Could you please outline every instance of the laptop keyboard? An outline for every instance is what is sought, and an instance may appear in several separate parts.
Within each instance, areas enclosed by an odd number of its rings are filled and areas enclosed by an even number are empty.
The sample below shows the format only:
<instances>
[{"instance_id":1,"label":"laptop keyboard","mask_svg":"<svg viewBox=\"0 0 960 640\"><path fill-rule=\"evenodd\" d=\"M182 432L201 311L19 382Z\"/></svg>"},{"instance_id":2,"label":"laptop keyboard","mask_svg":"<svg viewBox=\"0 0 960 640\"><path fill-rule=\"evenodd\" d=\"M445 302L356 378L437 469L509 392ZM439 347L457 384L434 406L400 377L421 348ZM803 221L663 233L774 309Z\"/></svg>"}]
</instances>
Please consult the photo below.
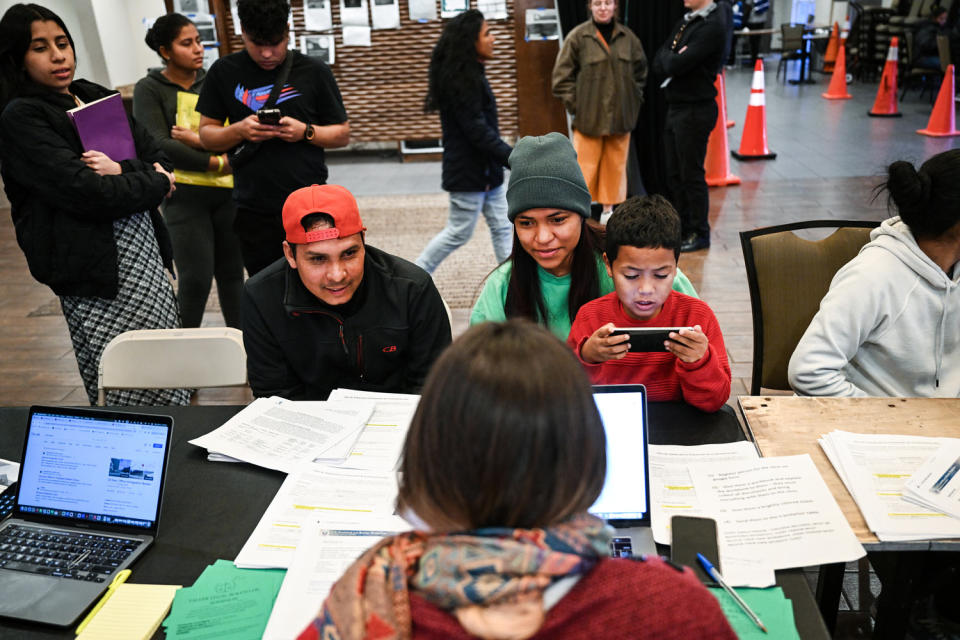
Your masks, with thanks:
<instances>
[{"instance_id":1,"label":"laptop keyboard","mask_svg":"<svg viewBox=\"0 0 960 640\"><path fill-rule=\"evenodd\" d=\"M121 563L142 544L140 540L74 532L62 531L25 525L11 525L0 531L0 568L9 569L92 582L103 582L114 574Z\"/></svg>"},{"instance_id":2,"label":"laptop keyboard","mask_svg":"<svg viewBox=\"0 0 960 640\"><path fill-rule=\"evenodd\" d=\"M1 521L12 512L15 500L16 490L10 487L0 495L0 521Z\"/></svg>"}]
</instances>

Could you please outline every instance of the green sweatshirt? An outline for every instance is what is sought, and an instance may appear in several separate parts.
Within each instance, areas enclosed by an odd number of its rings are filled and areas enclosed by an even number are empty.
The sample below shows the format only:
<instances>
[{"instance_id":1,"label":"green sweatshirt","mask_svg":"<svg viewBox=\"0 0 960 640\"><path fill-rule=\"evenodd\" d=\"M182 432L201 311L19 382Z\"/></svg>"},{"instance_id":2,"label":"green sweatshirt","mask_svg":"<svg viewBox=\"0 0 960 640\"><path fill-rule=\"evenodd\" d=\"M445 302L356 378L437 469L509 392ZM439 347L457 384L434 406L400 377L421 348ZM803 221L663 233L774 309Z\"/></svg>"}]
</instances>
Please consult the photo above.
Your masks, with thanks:
<instances>
[{"instance_id":1,"label":"green sweatshirt","mask_svg":"<svg viewBox=\"0 0 960 640\"><path fill-rule=\"evenodd\" d=\"M207 171L211 153L193 148L170 137L171 127L176 123L177 93L186 90L162 76L161 69L150 69L147 76L138 81L134 88L133 109L134 118L158 141L161 148L173 163L175 168L184 171ZM198 94L206 74L204 70L200 69L189 92Z\"/></svg>"},{"instance_id":2,"label":"green sweatshirt","mask_svg":"<svg viewBox=\"0 0 960 640\"><path fill-rule=\"evenodd\" d=\"M566 341L572 324L567 307L571 278L570 274L560 277L554 276L538 266L541 290L547 312L546 327L562 341ZM492 272L487 278L471 313L470 325L488 321L506 321L505 307L506 295L513 263L508 260ZM598 257L599 295L603 296L614 291L613 279L608 275L602 259ZM689 280L678 267L672 289L691 296L698 297L695 289Z\"/></svg>"}]
</instances>

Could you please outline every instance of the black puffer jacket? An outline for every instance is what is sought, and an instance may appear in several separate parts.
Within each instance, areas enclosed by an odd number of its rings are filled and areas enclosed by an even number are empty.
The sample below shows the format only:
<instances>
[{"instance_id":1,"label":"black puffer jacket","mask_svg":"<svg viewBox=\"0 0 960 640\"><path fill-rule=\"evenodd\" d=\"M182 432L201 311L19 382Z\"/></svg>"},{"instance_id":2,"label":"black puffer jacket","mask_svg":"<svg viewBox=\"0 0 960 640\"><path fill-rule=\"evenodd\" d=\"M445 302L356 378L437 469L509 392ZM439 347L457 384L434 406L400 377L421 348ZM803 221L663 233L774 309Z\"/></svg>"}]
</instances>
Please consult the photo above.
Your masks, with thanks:
<instances>
[{"instance_id":1,"label":"black puffer jacket","mask_svg":"<svg viewBox=\"0 0 960 640\"><path fill-rule=\"evenodd\" d=\"M66 111L76 106L71 96L29 86L11 101L0 116L0 169L11 208L18 242L25 255L32 275L40 282L50 286L57 295L115 297L118 290L117 253L113 233L113 221L149 209L162 258L167 269L172 269L172 249L167 231L156 208L169 190L169 179L152 167L155 160L172 172L172 165L146 130L130 119L138 158L121 162L121 175L101 176L85 165L80 157L83 152L81 141ZM115 92L90 82L78 80L71 84L70 91L85 102L94 101Z\"/></svg>"},{"instance_id":2,"label":"black puffer jacket","mask_svg":"<svg viewBox=\"0 0 960 640\"><path fill-rule=\"evenodd\" d=\"M246 281L242 314L249 383L255 397L276 395L293 400L323 400L337 387L384 392L418 393L434 360L451 341L451 329L443 301L430 276L416 265L367 245L362 283L350 301L342 306L327 306L306 289L297 272L282 258Z\"/></svg>"},{"instance_id":3,"label":"black puffer jacket","mask_svg":"<svg viewBox=\"0 0 960 640\"><path fill-rule=\"evenodd\" d=\"M504 180L503 168L507 166L511 147L500 138L496 102L486 76L482 73L476 97L470 101L462 100L458 104L441 107L441 122L443 135L442 188L449 192L479 192L501 185Z\"/></svg>"}]
</instances>

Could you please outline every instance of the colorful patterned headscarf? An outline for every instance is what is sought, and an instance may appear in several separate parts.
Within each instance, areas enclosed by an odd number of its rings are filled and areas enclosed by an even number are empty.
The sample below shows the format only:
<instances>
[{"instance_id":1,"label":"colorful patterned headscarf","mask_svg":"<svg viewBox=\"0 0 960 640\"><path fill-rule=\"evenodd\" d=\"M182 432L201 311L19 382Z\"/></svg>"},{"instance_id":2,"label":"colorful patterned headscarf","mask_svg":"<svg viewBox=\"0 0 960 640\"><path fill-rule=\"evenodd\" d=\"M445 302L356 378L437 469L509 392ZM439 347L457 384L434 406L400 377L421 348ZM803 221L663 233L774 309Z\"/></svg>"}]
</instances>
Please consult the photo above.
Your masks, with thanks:
<instances>
[{"instance_id":1,"label":"colorful patterned headscarf","mask_svg":"<svg viewBox=\"0 0 960 640\"><path fill-rule=\"evenodd\" d=\"M451 534L404 533L385 539L364 553L333 587L319 615L301 635L300 639L320 638L324 640L405 640L411 637L410 589L441 609L451 611L473 605L486 606L540 600L544 589L556 580L567 576L585 574L609 551L610 530L600 519L584 514L556 526L544 529L491 528Z\"/></svg>"}]
</instances>

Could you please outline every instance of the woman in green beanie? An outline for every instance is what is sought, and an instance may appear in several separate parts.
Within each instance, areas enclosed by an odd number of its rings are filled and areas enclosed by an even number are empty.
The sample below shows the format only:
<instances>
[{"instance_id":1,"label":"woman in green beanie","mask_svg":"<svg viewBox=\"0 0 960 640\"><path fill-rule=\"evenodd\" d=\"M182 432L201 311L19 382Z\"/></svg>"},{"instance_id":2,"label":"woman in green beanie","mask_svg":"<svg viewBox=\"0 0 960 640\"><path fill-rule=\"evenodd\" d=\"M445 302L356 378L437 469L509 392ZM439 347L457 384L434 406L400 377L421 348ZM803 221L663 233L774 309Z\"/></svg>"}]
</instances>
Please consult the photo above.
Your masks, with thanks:
<instances>
[{"instance_id":1,"label":"woman in green beanie","mask_svg":"<svg viewBox=\"0 0 960 640\"><path fill-rule=\"evenodd\" d=\"M503 321L509 317L525 317L544 325L561 340L566 340L573 319L581 305L614 290L612 280L607 273L602 260L602 244L593 228L587 225L591 200L573 148L568 138L556 132L545 136L521 138L509 158L511 172L507 191L508 217L515 227L512 255L488 276L470 317L470 324L492 321ZM696 297L695 289L679 268L673 289Z\"/></svg>"}]
</instances>

